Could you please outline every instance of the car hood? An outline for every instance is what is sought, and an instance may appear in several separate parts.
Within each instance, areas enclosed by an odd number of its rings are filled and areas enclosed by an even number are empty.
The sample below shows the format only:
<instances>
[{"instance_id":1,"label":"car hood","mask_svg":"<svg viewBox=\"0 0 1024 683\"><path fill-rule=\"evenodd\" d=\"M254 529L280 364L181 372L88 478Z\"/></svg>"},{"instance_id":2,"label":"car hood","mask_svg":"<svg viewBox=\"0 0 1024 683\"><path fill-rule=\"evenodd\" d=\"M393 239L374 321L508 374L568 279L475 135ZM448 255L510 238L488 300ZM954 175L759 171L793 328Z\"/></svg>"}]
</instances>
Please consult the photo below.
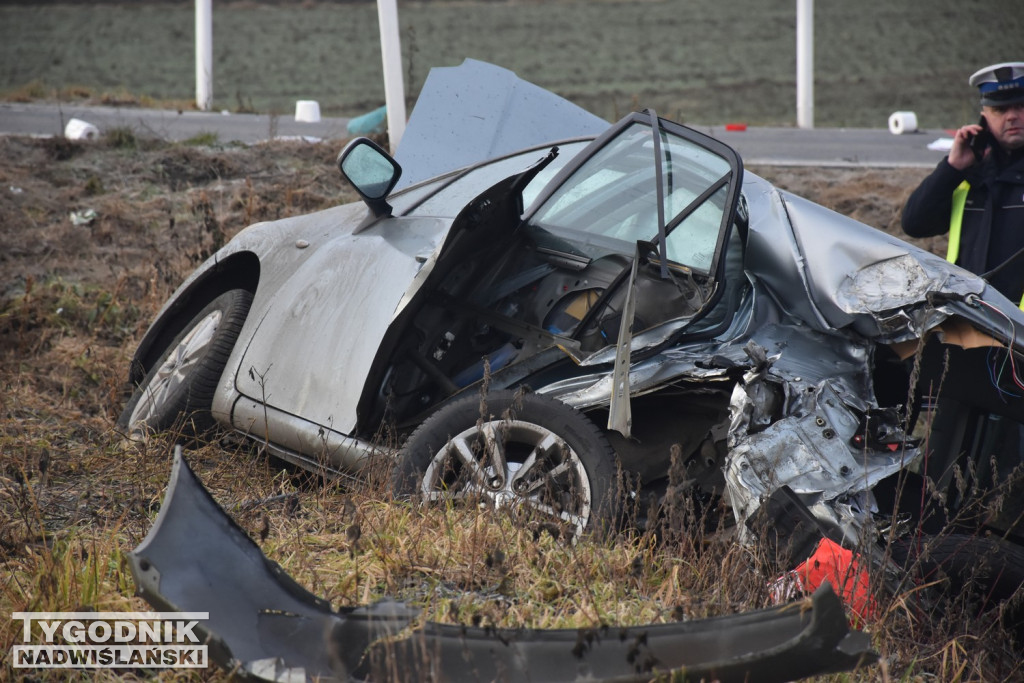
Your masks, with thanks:
<instances>
[{"instance_id":1,"label":"car hood","mask_svg":"<svg viewBox=\"0 0 1024 683\"><path fill-rule=\"evenodd\" d=\"M744 194L749 204L750 224L745 264L747 276L769 294L773 307L819 331L848 331L880 343L897 343L919 338L953 314L968 318L984 330L1010 339L1015 335L1007 333L1008 323L1016 327L1024 326L1024 314L982 278L898 238L780 189L753 174L745 173ZM999 311L997 324L992 314L979 314L979 299Z\"/></svg>"},{"instance_id":2,"label":"car hood","mask_svg":"<svg viewBox=\"0 0 1024 683\"><path fill-rule=\"evenodd\" d=\"M890 341L899 341L908 336L918 337L925 331L926 319L907 319L899 312L926 300L930 293L940 293L957 298L983 294L987 286L983 279L949 263L943 259L880 231L789 193L780 193L799 246L811 296L821 317L829 327L840 329L851 327L867 337L894 336Z\"/></svg>"},{"instance_id":3,"label":"car hood","mask_svg":"<svg viewBox=\"0 0 1024 683\"><path fill-rule=\"evenodd\" d=\"M608 122L549 91L518 78L512 71L474 59L467 59L458 67L435 67L430 70L395 155L404 170L395 191L447 172L544 143L587 135L597 135L611 127Z\"/></svg>"}]
</instances>

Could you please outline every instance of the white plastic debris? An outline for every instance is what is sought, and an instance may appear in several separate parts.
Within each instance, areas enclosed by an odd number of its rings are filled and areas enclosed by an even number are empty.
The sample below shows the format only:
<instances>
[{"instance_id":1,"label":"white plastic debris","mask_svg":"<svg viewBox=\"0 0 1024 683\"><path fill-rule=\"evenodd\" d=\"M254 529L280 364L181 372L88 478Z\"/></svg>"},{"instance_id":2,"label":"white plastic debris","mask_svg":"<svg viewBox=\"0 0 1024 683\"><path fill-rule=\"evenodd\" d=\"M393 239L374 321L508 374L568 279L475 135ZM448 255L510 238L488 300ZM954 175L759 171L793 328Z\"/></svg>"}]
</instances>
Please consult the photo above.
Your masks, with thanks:
<instances>
[{"instance_id":1,"label":"white plastic debris","mask_svg":"<svg viewBox=\"0 0 1024 683\"><path fill-rule=\"evenodd\" d=\"M911 111L896 111L889 118L889 129L892 134L899 135L916 132L918 127L918 121L915 113Z\"/></svg>"},{"instance_id":2,"label":"white plastic debris","mask_svg":"<svg viewBox=\"0 0 1024 683\"><path fill-rule=\"evenodd\" d=\"M69 216L72 224L78 226L85 226L90 224L97 218L96 210L89 208L79 211L72 211Z\"/></svg>"},{"instance_id":3,"label":"white plastic debris","mask_svg":"<svg viewBox=\"0 0 1024 683\"><path fill-rule=\"evenodd\" d=\"M295 122L302 122L316 123L321 121L319 103L314 100L300 100L296 102Z\"/></svg>"},{"instance_id":4,"label":"white plastic debris","mask_svg":"<svg viewBox=\"0 0 1024 683\"><path fill-rule=\"evenodd\" d=\"M73 140L91 140L99 137L99 130L95 125L76 118L71 118L65 126L64 134L66 138Z\"/></svg>"},{"instance_id":5,"label":"white plastic debris","mask_svg":"<svg viewBox=\"0 0 1024 683\"><path fill-rule=\"evenodd\" d=\"M302 135L280 135L273 138L274 141L283 141L304 142L314 144L321 143L324 139L316 136ZM268 143L269 141L263 141Z\"/></svg>"},{"instance_id":6,"label":"white plastic debris","mask_svg":"<svg viewBox=\"0 0 1024 683\"><path fill-rule=\"evenodd\" d=\"M947 137L943 137L935 140L927 145L928 150L943 151L950 151L953 143L953 138Z\"/></svg>"}]
</instances>

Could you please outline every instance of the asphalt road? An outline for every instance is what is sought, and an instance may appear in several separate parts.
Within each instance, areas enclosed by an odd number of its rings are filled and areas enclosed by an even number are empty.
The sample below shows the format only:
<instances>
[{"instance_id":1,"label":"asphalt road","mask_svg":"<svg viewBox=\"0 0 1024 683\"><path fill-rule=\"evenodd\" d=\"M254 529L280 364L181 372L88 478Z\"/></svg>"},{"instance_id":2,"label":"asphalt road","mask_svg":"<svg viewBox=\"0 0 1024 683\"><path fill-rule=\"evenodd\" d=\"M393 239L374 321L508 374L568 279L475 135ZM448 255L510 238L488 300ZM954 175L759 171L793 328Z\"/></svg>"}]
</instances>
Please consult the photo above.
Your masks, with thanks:
<instances>
[{"instance_id":1,"label":"asphalt road","mask_svg":"<svg viewBox=\"0 0 1024 683\"><path fill-rule=\"evenodd\" d=\"M250 144L280 136L301 136L322 139L343 139L348 137L347 128L348 119L324 118L318 123L295 122L294 115L271 116L264 114L234 114L230 113L141 109L132 107L101 107L66 105L0 103L0 134L41 135L61 135L69 119L76 118L96 126L100 132L119 127L128 127L140 134L176 141L185 140L202 134L215 133L221 142L239 141Z\"/></svg>"},{"instance_id":2,"label":"asphalt road","mask_svg":"<svg viewBox=\"0 0 1024 683\"><path fill-rule=\"evenodd\" d=\"M213 132L221 142L239 141L250 144L278 136L341 140L347 138L347 118L323 118L317 123L296 122L293 115L236 114L67 105L0 103L0 134L37 135L60 135L72 117L94 124L100 132L116 127L130 127L138 133L178 141ZM723 126L696 128L725 142L738 151L747 165L899 167L932 167L944 156L944 151L928 149L928 144L950 136L946 131L936 130L894 135L886 129L812 129L753 127L742 130L728 130Z\"/></svg>"},{"instance_id":3,"label":"asphalt road","mask_svg":"<svg viewBox=\"0 0 1024 683\"><path fill-rule=\"evenodd\" d=\"M929 149L928 145L944 138L951 140L951 134L942 130L923 131L894 135L887 129L843 129L825 128L805 130L794 128L749 128L744 131L728 131L724 127L702 128L697 129L719 139L738 151L745 164L809 166L862 167L933 167L946 155L945 151Z\"/></svg>"}]
</instances>

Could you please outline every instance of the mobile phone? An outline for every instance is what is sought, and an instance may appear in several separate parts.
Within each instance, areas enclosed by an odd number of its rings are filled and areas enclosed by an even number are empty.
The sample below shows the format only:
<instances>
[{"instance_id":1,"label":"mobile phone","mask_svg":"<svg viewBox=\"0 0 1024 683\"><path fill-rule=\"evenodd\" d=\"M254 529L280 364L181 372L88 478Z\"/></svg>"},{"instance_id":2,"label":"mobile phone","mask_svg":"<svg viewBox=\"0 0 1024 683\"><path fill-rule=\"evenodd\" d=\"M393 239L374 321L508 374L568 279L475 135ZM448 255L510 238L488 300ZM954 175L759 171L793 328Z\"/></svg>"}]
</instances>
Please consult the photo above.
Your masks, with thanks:
<instances>
[{"instance_id":1,"label":"mobile phone","mask_svg":"<svg viewBox=\"0 0 1024 683\"><path fill-rule=\"evenodd\" d=\"M986 118L982 115L978 124L983 128L979 133L968 138L968 144L975 157L976 161L981 161L987 148L995 140L989 130Z\"/></svg>"}]
</instances>

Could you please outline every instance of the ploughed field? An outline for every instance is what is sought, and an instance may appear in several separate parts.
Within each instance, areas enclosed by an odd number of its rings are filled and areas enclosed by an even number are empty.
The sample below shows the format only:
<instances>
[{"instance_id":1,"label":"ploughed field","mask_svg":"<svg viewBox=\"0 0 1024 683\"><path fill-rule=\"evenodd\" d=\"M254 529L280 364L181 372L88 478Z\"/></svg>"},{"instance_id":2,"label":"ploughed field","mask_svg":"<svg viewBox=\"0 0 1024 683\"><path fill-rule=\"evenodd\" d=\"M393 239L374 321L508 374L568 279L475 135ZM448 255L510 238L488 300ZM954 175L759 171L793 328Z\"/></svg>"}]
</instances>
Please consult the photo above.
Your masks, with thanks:
<instances>
[{"instance_id":1,"label":"ploughed field","mask_svg":"<svg viewBox=\"0 0 1024 683\"><path fill-rule=\"evenodd\" d=\"M431 67L458 65L466 57L497 63L611 121L636 108L651 107L673 120L703 124L742 121L755 126L795 124L795 3L791 0L520 0L493 1L423 0L398 3L404 79L412 102ZM1017 0L900 2L819 0L815 5L815 116L818 126L883 128L893 110L915 110L922 128L948 128L977 119L976 96L967 85L967 76L982 66L1017 58L1011 53L1024 33L1024 16ZM0 8L0 96L23 98L155 103L174 99L187 108L195 96L194 3L136 1L119 3L4 3ZM292 112L297 99L317 99L328 114L359 115L385 103L375 3L283 0L276 2L243 1L213 3L215 109Z\"/></svg>"}]
</instances>

